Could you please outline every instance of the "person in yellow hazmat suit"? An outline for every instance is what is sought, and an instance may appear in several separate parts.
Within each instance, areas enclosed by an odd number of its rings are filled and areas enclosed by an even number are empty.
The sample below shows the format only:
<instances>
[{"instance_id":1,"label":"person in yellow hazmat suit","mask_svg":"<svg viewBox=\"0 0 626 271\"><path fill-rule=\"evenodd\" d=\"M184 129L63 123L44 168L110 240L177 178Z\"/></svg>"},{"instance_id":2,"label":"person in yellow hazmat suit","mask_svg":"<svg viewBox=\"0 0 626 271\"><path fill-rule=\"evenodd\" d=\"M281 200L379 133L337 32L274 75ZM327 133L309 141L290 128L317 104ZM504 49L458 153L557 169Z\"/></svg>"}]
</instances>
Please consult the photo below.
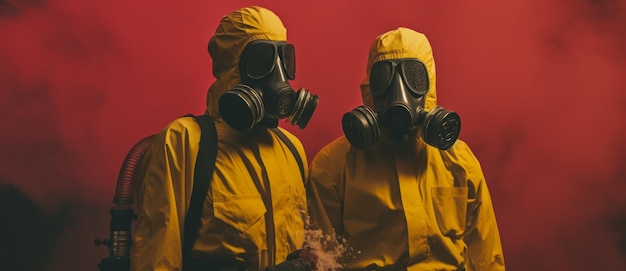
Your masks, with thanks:
<instances>
[{"instance_id":1,"label":"person in yellow hazmat suit","mask_svg":"<svg viewBox=\"0 0 626 271\"><path fill-rule=\"evenodd\" d=\"M253 6L235 10L222 18L208 45L215 81L208 90L206 113L213 119L217 134L217 153L213 172L203 205L197 235L189 255L183 255L182 250L186 217L193 188L201 129L197 120L192 117L181 117L170 123L157 134L140 167L141 178L136 183L137 221L131 253L131 270L138 271L253 270L314 270L316 257L310 250L303 250L305 234L304 221L307 211L305 185L308 166L304 149L300 141L292 134L277 125L282 118L303 129L311 117L319 98L304 89L294 91L288 81L295 78L295 56L294 45L287 43L285 26L274 12L261 7ZM291 142L291 151L286 141Z\"/></svg>"},{"instance_id":2,"label":"person in yellow hazmat suit","mask_svg":"<svg viewBox=\"0 0 626 271\"><path fill-rule=\"evenodd\" d=\"M436 105L435 65L430 44L426 36L411 29L400 27L377 37L371 46L367 66L367 76L360 86L364 104L343 115L342 122L344 135L325 146L313 159L310 170L310 180L307 185L310 213L314 222L328 233L336 234L338 239L354 251L344 259L345 270L504 270L504 260L499 233L489 192L479 162L466 143L458 139L461 124L459 114Z\"/></svg>"}]
</instances>

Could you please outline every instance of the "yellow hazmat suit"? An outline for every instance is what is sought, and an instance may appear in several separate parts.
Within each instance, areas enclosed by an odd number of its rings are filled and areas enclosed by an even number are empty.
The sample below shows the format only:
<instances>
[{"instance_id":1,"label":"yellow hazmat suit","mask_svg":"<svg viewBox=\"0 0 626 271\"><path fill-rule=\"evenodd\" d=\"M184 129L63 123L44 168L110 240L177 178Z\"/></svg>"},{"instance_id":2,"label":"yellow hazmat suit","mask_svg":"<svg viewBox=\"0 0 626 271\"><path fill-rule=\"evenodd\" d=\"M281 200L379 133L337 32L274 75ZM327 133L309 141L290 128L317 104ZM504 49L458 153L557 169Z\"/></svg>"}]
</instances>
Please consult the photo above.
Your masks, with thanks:
<instances>
[{"instance_id":1,"label":"yellow hazmat suit","mask_svg":"<svg viewBox=\"0 0 626 271\"><path fill-rule=\"evenodd\" d=\"M344 136L335 140L322 149L312 161L308 191L310 211L314 221L327 232L334 229L356 252L345 261L347 270L457 270L504 270L504 262L500 239L490 195L479 163L465 142L458 140L450 149L443 151L426 144L421 137L416 135L414 141L403 143L393 143L383 128L380 142L362 151L353 148ZM382 60L405 58L417 58L426 65L431 87L426 98L425 111L436 107L435 66L430 45L426 37L422 34L406 28L399 28L379 36L371 46L367 67L367 76L361 86L364 103L373 109L373 101L369 91L369 72L374 62Z\"/></svg>"},{"instance_id":2,"label":"yellow hazmat suit","mask_svg":"<svg viewBox=\"0 0 626 271\"><path fill-rule=\"evenodd\" d=\"M253 40L286 41L286 30L278 17L269 10L258 7L250 7L234 11L223 18L209 44L209 51L213 59L213 73L217 80L209 89L206 112L214 118L218 136L218 152L213 175L202 215L199 235L192 252L195 258L215 258L235 261L251 270L262 270L269 265L284 261L289 253L302 247L304 240L304 224L303 217L306 213L306 199L304 184L299 167L292 153L276 134L263 127L257 127L248 132L239 132L226 125L219 116L218 98L240 82L238 64L240 55L247 43ZM141 169L143 178L137 182L136 202L138 217L131 257L131 270L181 270L182 260L181 246L186 212L190 199L200 136L200 129L193 117L183 117L172 122L159 133L147 154ZM305 151L300 141L286 130L282 130L294 144L307 168Z\"/></svg>"}]
</instances>

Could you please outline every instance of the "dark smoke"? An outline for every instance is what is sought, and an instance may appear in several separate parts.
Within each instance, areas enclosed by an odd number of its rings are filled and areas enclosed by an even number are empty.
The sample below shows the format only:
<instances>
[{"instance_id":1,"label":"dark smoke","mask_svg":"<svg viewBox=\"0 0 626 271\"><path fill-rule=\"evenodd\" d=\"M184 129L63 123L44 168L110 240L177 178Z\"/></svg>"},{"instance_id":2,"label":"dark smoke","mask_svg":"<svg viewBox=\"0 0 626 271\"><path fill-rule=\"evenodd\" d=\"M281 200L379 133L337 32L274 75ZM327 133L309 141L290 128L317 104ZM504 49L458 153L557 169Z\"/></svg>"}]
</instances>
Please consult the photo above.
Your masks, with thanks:
<instances>
[{"instance_id":1,"label":"dark smoke","mask_svg":"<svg viewBox=\"0 0 626 271\"><path fill-rule=\"evenodd\" d=\"M454 4L405 0L386 5L380 2L316 1L292 3L266 0L262 4L278 14L287 28L289 41L296 45L298 72L293 87L305 87L322 99L306 131L283 125L301 138L310 160L320 148L341 134L340 116L360 104L359 84L364 77L368 47L377 35L403 25L425 33L431 42L437 66L437 88L440 105L460 113L463 123L461 138L467 142L480 160L493 198L508 270L626 270L626 146L622 136L626 130L626 81L623 77L626 57L626 1L610 0L569 1L561 0L459 2ZM189 3L127 1L123 3L82 1L0 0L0 122L3 126L0 144L1 226L16 233L10 236L1 227L0 264L6 262L15 270L96 270L100 260L108 255L105 248L92 246L93 237L106 237L116 178L125 154L139 139L156 132L175 117L203 111L206 92L212 80L206 44L221 17L234 9L259 2ZM19 218L17 214L31 214L29 218Z\"/></svg>"},{"instance_id":2,"label":"dark smoke","mask_svg":"<svg viewBox=\"0 0 626 271\"><path fill-rule=\"evenodd\" d=\"M1 185L0 188L0 216L4 220L0 225L0 262L5 270L13 270L17 271L26 270L44 270L64 228L68 219L68 209L64 207L58 212L52 215L47 214L34 202L26 195L14 187Z\"/></svg>"},{"instance_id":3,"label":"dark smoke","mask_svg":"<svg viewBox=\"0 0 626 271\"><path fill-rule=\"evenodd\" d=\"M16 14L19 12L19 9L10 4L6 1L2 0L4 1L0 1L0 16L8 16Z\"/></svg>"}]
</instances>

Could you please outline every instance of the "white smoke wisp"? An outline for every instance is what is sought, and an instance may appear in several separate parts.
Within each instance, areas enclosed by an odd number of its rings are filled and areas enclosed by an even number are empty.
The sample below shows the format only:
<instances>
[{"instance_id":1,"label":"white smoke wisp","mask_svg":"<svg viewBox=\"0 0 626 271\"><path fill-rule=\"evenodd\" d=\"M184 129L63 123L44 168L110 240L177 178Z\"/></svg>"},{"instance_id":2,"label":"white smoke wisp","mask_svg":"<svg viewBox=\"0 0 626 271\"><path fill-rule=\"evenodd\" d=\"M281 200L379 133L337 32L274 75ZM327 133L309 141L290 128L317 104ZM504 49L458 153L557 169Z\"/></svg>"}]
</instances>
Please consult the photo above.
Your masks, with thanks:
<instances>
[{"instance_id":1,"label":"white smoke wisp","mask_svg":"<svg viewBox=\"0 0 626 271\"><path fill-rule=\"evenodd\" d=\"M312 250L317 255L318 259L316 269L318 271L334 271L345 270L344 261L353 258L359 252L350 247L345 238L336 235L334 230L330 233L326 233L322 230L317 228L311 221L310 217L305 215L305 240L304 247Z\"/></svg>"}]
</instances>

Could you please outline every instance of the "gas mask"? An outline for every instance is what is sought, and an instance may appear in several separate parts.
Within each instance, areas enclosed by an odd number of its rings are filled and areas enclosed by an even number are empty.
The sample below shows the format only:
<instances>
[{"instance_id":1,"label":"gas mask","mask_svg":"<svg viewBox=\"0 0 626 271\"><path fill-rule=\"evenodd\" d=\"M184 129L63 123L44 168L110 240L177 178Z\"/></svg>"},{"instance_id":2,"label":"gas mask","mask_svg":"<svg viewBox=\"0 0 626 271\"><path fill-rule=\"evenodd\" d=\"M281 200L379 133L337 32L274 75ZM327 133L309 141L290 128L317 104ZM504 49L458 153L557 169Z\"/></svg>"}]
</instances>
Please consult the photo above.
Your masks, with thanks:
<instances>
[{"instance_id":1,"label":"gas mask","mask_svg":"<svg viewBox=\"0 0 626 271\"><path fill-rule=\"evenodd\" d=\"M257 40L248 43L241 55L239 66L242 84L236 86L231 90L221 96L219 100L219 111L222 117L229 126L240 131L247 131L259 123L264 126L272 128L278 126L278 120L286 118L289 123L303 129L308 123L317 105L319 97L302 88L295 92L287 81L295 79L295 53L293 45L283 42Z\"/></svg>"},{"instance_id":2,"label":"gas mask","mask_svg":"<svg viewBox=\"0 0 626 271\"><path fill-rule=\"evenodd\" d=\"M346 137L353 147L360 149L364 149L377 142L380 136L380 130L381 126L389 131L392 141L397 142L405 142L411 140L411 134L420 128L423 140L428 144L443 150L450 148L455 142L459 136L461 122L458 114L438 106L427 112L424 108L426 96L430 86L427 70L424 64L416 59L396 59L394 60L385 60L374 63L370 72L370 92L374 101L374 109L364 106L360 106L344 115L342 119L342 127Z\"/></svg>"}]
</instances>

